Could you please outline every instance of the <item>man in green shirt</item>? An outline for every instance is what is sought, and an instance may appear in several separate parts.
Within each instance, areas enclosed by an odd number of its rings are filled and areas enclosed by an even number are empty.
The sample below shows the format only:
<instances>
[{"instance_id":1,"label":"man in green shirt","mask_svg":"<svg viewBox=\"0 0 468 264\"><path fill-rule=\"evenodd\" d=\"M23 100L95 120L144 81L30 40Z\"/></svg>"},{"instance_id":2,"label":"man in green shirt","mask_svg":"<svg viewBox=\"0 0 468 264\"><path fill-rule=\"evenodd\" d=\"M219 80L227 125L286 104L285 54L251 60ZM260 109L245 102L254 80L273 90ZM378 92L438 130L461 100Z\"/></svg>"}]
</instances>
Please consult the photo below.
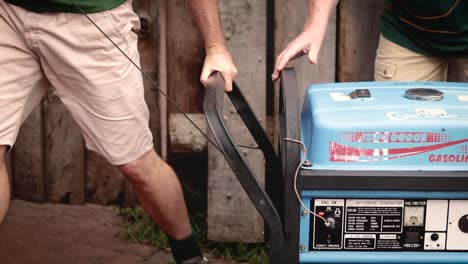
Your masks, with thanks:
<instances>
[{"instance_id":1,"label":"man in green shirt","mask_svg":"<svg viewBox=\"0 0 468 264\"><path fill-rule=\"evenodd\" d=\"M447 71L448 59L462 59L464 66L465 74L468 78L468 0L385 0L386 6L381 18L381 34L375 62L375 70L374 74L375 80L428 81L445 81L447 77ZM324 1L310 0L309 9L309 15L304 27L304 31L286 47L284 51L278 56L272 77L275 81L279 77L279 73L291 59L307 54L310 62L315 64L322 44L329 18L337 4L337 0Z\"/></svg>"},{"instance_id":2,"label":"man in green shirt","mask_svg":"<svg viewBox=\"0 0 468 264\"><path fill-rule=\"evenodd\" d=\"M168 236L176 263L205 263L192 232L180 184L174 172L154 151L152 137L149 127L149 112L144 100L142 74L81 12L86 13L130 59L139 64L136 32L140 26L139 18L132 10L132 0L7 0L0 2L0 82L0 224L5 216L9 201L9 183L4 160L5 152L12 147L16 139L20 125L49 89L53 89L68 109L81 129L88 148L99 153L112 164L116 165L132 184L142 206ZM201 79L204 84L213 71L220 71L226 81L226 90L230 90L237 71L226 47L221 29L216 0L186 0L203 35L207 53Z\"/></svg>"}]
</instances>

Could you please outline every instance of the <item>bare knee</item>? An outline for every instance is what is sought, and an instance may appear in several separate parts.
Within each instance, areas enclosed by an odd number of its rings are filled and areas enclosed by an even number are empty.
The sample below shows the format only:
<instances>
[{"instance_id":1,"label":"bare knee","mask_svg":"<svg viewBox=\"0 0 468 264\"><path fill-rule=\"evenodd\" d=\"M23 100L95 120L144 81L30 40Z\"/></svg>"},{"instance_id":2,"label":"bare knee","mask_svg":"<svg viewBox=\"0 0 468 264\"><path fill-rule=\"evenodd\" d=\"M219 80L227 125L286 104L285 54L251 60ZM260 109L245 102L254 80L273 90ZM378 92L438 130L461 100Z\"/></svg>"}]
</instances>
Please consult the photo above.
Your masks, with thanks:
<instances>
[{"instance_id":1,"label":"bare knee","mask_svg":"<svg viewBox=\"0 0 468 264\"><path fill-rule=\"evenodd\" d=\"M161 169L165 164L163 160L158 157L154 151L150 151L141 157L136 160L126 164L118 166L119 169L129 181L133 184L142 185L146 185L153 176L157 173L161 171Z\"/></svg>"}]
</instances>

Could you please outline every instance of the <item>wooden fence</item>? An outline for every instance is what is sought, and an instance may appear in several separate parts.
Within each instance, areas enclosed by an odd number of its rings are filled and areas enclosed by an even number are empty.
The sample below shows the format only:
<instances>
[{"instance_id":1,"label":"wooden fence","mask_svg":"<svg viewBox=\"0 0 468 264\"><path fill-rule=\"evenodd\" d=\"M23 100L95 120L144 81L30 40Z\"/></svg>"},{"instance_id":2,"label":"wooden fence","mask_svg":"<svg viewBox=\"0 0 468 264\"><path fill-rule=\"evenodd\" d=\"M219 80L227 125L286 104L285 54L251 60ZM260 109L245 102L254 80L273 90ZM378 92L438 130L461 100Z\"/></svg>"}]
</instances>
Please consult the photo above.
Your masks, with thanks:
<instances>
[{"instance_id":1,"label":"wooden fence","mask_svg":"<svg viewBox=\"0 0 468 264\"><path fill-rule=\"evenodd\" d=\"M86 150L79 129L58 98L50 94L25 122L8 162L14 197L39 202L81 204L86 202L102 204L108 204L119 201L134 205L136 197L119 172L94 153ZM220 14L228 45L236 62L239 72L237 81L261 122L270 132L274 126L276 88L270 80L274 58L302 29L307 13L308 0L220 0ZM189 126L179 115L149 84L145 82L147 103L151 112L150 126L154 136L156 149L164 157L182 155L190 157L197 156L197 161L208 162L208 237L213 240L255 242L263 239L263 227L261 219L235 179L223 157L202 138L195 129ZM199 82L204 55L203 43L183 0L134 0L134 7L142 22L139 45L143 68L178 105L206 129L206 125L202 116L202 103L203 89ZM383 1L367 0L355 1L343 0L330 22L318 65L310 66L305 58L292 63L298 74L301 95L309 84L324 82L373 80L374 59L379 33L379 18L383 8ZM225 117L233 131L234 137L242 144L252 144L252 139L245 136L245 129L238 125L239 120L232 108L227 107ZM258 151L248 149L243 153L263 182L262 157ZM464 77L454 61L449 74L451 80L462 81ZM196 175L195 181L206 182L206 175ZM179 170L183 171L184 163L176 165Z\"/></svg>"}]
</instances>

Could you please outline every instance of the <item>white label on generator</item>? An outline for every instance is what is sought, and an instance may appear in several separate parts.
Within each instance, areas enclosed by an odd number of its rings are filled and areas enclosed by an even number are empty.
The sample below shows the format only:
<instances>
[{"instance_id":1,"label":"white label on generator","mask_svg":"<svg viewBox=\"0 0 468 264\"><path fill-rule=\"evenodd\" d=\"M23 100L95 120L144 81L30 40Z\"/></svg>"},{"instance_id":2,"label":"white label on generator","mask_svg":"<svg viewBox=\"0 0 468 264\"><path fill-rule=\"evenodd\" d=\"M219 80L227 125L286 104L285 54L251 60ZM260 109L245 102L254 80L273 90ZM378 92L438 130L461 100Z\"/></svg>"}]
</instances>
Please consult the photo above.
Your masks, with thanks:
<instances>
[{"instance_id":1,"label":"white label on generator","mask_svg":"<svg viewBox=\"0 0 468 264\"><path fill-rule=\"evenodd\" d=\"M348 199L347 202L347 206L353 206L374 207L403 207L404 203L404 200L389 200L381 199L377 200L357 199Z\"/></svg>"},{"instance_id":2,"label":"white label on generator","mask_svg":"<svg viewBox=\"0 0 468 264\"><path fill-rule=\"evenodd\" d=\"M444 109L415 109L416 114L419 115L447 115L447 111Z\"/></svg>"},{"instance_id":3,"label":"white label on generator","mask_svg":"<svg viewBox=\"0 0 468 264\"><path fill-rule=\"evenodd\" d=\"M463 219L468 217L468 200L451 200L449 204L449 211L447 237L447 250L468 250L468 233L463 232L460 228L467 228L462 226L468 219Z\"/></svg>"},{"instance_id":4,"label":"white label on generator","mask_svg":"<svg viewBox=\"0 0 468 264\"><path fill-rule=\"evenodd\" d=\"M468 95L459 95L458 98L459 101L464 102L468 102Z\"/></svg>"},{"instance_id":5,"label":"white label on generator","mask_svg":"<svg viewBox=\"0 0 468 264\"><path fill-rule=\"evenodd\" d=\"M345 234L344 239L344 248L347 249L375 249L376 247L376 235L374 234Z\"/></svg>"},{"instance_id":6,"label":"white label on generator","mask_svg":"<svg viewBox=\"0 0 468 264\"><path fill-rule=\"evenodd\" d=\"M395 240L397 239L397 235L395 234L380 234L379 237L381 239L388 239Z\"/></svg>"},{"instance_id":7,"label":"white label on generator","mask_svg":"<svg viewBox=\"0 0 468 264\"><path fill-rule=\"evenodd\" d=\"M315 206L344 206L344 199L315 199Z\"/></svg>"},{"instance_id":8,"label":"white label on generator","mask_svg":"<svg viewBox=\"0 0 468 264\"><path fill-rule=\"evenodd\" d=\"M348 233L401 233L403 228L402 224L404 200L368 199L348 199L346 203L346 218L345 231Z\"/></svg>"},{"instance_id":9,"label":"white label on generator","mask_svg":"<svg viewBox=\"0 0 468 264\"><path fill-rule=\"evenodd\" d=\"M448 200L428 200L426 208L426 220L425 231L447 231L447 224L448 204Z\"/></svg>"},{"instance_id":10,"label":"white label on generator","mask_svg":"<svg viewBox=\"0 0 468 264\"><path fill-rule=\"evenodd\" d=\"M332 92L331 94L330 92L331 99L334 101L347 101L351 100L351 97L347 95L341 94L343 93Z\"/></svg>"}]
</instances>

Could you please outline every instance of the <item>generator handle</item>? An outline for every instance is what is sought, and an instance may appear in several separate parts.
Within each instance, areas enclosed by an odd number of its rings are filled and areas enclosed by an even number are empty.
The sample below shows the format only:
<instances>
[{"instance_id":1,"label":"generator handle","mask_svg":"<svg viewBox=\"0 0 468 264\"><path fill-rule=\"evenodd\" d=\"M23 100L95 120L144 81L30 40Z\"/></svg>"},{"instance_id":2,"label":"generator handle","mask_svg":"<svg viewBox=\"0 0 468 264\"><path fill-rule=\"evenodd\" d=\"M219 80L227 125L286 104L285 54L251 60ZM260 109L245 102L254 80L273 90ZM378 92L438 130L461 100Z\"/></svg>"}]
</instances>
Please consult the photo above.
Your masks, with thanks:
<instances>
[{"instance_id":1,"label":"generator handle","mask_svg":"<svg viewBox=\"0 0 468 264\"><path fill-rule=\"evenodd\" d=\"M266 242L269 248L269 255L270 263L284 263L284 237L281 219L279 214L267 193L261 186L254 173L241 154L237 146L234 142L223 120L224 93L224 81L221 74L217 72L211 75L208 80L204 98L203 107L208 124L216 143L251 201L265 222L266 230ZM278 161L275 153L264 131L256 118L237 85L233 85L233 91L228 93L230 98L253 137L263 152L266 159Z\"/></svg>"},{"instance_id":2,"label":"generator handle","mask_svg":"<svg viewBox=\"0 0 468 264\"><path fill-rule=\"evenodd\" d=\"M283 190L284 200L284 213L283 226L285 237L285 263L292 264L299 263L299 257L298 250L299 246L300 206L297 200L295 189L295 174L298 167L301 163L301 148L300 144L286 140L286 139L301 140L301 134L300 112L298 90L299 92L296 74L294 68L286 68L281 73L279 98L279 151L282 164L282 173L284 176L284 186ZM297 186L300 192L302 177L298 177L298 182Z\"/></svg>"}]
</instances>

